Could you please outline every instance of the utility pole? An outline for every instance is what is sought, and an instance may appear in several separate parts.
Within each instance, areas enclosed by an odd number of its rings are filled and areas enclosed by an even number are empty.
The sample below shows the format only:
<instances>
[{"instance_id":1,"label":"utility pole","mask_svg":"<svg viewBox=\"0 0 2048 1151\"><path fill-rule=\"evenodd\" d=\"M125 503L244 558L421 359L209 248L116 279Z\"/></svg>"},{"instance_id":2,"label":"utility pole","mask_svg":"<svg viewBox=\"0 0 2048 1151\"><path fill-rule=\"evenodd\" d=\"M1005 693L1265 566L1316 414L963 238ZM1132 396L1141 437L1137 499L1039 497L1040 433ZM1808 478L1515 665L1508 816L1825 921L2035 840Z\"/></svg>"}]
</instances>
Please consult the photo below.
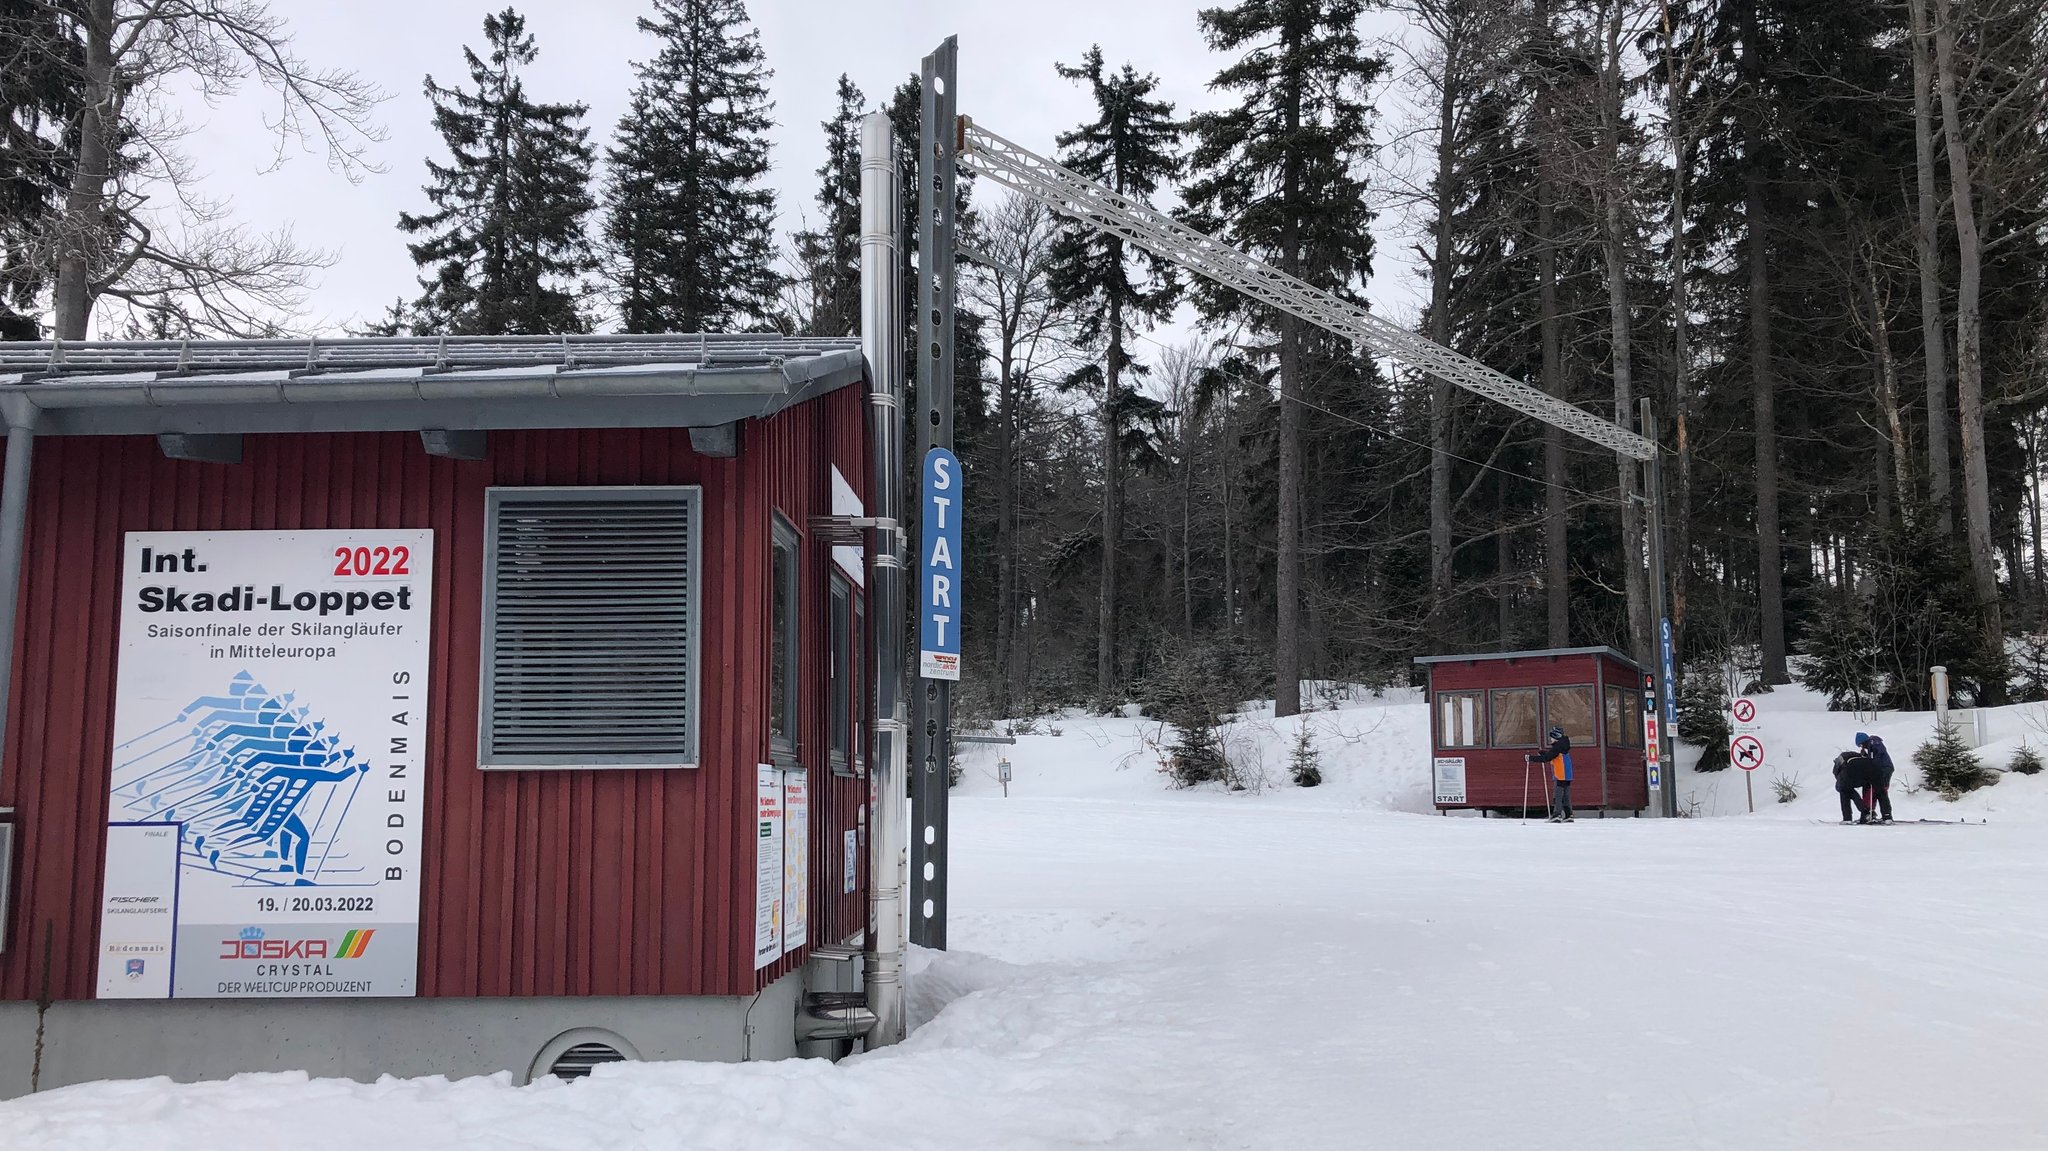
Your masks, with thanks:
<instances>
[{"instance_id":1,"label":"utility pole","mask_svg":"<svg viewBox=\"0 0 2048 1151\"><path fill-rule=\"evenodd\" d=\"M1655 623L1657 699L1661 716L1658 771L1660 804L1664 817L1676 817L1675 756L1672 752L1676 738L1673 633L1668 611L1664 527L1665 513L1661 463L1662 451L1658 448L1645 462L1645 500L1648 512L1648 550L1651 587L1651 610ZM1639 403L1641 436L1653 445L1657 444L1657 428L1651 400L1643 397Z\"/></svg>"}]
</instances>

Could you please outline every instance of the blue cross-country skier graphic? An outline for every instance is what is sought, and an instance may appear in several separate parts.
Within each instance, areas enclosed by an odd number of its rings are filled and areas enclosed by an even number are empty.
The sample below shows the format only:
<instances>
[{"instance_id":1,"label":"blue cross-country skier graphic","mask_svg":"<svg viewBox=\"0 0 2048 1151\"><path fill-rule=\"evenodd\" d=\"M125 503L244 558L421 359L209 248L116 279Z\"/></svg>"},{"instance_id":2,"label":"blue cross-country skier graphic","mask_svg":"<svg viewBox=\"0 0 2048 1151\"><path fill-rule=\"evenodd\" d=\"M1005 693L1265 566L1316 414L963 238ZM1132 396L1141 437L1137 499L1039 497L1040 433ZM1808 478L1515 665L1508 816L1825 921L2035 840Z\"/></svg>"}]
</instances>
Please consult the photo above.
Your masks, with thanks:
<instances>
[{"instance_id":1,"label":"blue cross-country skier graphic","mask_svg":"<svg viewBox=\"0 0 2048 1151\"><path fill-rule=\"evenodd\" d=\"M257 882L313 885L330 852L313 861L310 850L323 835L329 847L369 765L289 695L274 696L245 671L235 675L224 695L203 696L186 705L173 721L124 745L131 757L115 764L116 802L139 820L182 823L186 864ZM309 801L320 798L317 813Z\"/></svg>"}]
</instances>

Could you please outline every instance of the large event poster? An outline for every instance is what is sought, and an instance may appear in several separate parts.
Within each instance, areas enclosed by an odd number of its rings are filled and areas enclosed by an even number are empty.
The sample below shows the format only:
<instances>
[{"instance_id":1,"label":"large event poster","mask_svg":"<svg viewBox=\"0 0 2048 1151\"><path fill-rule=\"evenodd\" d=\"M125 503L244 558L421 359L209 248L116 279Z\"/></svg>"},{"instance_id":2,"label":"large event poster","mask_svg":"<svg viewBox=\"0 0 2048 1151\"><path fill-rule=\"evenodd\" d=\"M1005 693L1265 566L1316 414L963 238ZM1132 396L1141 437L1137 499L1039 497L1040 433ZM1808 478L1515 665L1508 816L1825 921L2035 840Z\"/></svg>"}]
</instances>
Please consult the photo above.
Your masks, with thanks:
<instances>
[{"instance_id":1,"label":"large event poster","mask_svg":"<svg viewBox=\"0 0 2048 1151\"><path fill-rule=\"evenodd\" d=\"M101 997L245 998L414 995L416 991L424 754L433 538L429 530L129 533L126 538L99 979ZM173 909L168 917L147 911L165 899Z\"/></svg>"},{"instance_id":2,"label":"large event poster","mask_svg":"<svg viewBox=\"0 0 2048 1151\"><path fill-rule=\"evenodd\" d=\"M773 962L784 953L781 945L784 912L783 791L780 769L763 763L757 767L757 899L755 929L755 960L757 969Z\"/></svg>"},{"instance_id":3,"label":"large event poster","mask_svg":"<svg viewBox=\"0 0 2048 1151\"><path fill-rule=\"evenodd\" d=\"M808 886L809 882L808 773L803 769L790 769L784 775L784 828L783 891L784 906L783 953L799 949L808 942Z\"/></svg>"}]
</instances>

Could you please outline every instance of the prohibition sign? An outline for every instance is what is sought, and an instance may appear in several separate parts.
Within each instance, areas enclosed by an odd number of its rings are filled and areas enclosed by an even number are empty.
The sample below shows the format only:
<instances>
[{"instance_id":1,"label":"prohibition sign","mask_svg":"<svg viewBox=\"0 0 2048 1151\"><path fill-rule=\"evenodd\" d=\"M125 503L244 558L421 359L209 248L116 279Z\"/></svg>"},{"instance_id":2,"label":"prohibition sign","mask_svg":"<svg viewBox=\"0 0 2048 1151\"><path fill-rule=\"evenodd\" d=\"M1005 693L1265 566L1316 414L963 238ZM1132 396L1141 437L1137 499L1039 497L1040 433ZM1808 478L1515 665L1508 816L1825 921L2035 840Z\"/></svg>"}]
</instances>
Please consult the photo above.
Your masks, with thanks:
<instances>
[{"instance_id":1,"label":"prohibition sign","mask_svg":"<svg viewBox=\"0 0 2048 1151\"><path fill-rule=\"evenodd\" d=\"M1753 701L1746 698L1736 699L1732 707L1734 718L1741 723L1751 723L1755 718L1756 710Z\"/></svg>"},{"instance_id":2,"label":"prohibition sign","mask_svg":"<svg viewBox=\"0 0 2048 1151\"><path fill-rule=\"evenodd\" d=\"M1765 756L1764 747L1755 736L1744 735L1736 738L1731 744L1731 756L1738 767L1746 771L1754 771L1763 764Z\"/></svg>"}]
</instances>

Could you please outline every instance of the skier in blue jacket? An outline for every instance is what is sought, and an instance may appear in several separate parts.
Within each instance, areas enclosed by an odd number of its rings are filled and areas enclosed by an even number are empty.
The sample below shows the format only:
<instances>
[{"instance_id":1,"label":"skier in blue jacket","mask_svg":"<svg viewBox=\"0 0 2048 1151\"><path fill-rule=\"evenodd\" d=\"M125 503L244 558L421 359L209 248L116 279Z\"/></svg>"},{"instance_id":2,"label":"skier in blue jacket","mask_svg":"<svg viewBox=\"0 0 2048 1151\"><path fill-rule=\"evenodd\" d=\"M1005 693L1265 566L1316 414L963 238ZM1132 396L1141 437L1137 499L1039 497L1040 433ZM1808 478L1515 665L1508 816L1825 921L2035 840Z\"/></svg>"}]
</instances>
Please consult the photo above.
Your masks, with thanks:
<instances>
[{"instance_id":1,"label":"skier in blue jacket","mask_svg":"<svg viewBox=\"0 0 2048 1151\"><path fill-rule=\"evenodd\" d=\"M1855 735L1855 745L1874 762L1875 768L1870 785L1864 791L1864 806L1877 822L1886 823L1894 822L1888 789L1895 767L1883 740L1879 737L1860 732Z\"/></svg>"},{"instance_id":2,"label":"skier in blue jacket","mask_svg":"<svg viewBox=\"0 0 2048 1151\"><path fill-rule=\"evenodd\" d=\"M1554 800L1550 822L1574 822L1570 793L1570 788L1573 776L1570 741L1561 727L1553 727L1545 734L1550 743L1543 753L1526 756L1531 763L1549 763L1554 787Z\"/></svg>"}]
</instances>

